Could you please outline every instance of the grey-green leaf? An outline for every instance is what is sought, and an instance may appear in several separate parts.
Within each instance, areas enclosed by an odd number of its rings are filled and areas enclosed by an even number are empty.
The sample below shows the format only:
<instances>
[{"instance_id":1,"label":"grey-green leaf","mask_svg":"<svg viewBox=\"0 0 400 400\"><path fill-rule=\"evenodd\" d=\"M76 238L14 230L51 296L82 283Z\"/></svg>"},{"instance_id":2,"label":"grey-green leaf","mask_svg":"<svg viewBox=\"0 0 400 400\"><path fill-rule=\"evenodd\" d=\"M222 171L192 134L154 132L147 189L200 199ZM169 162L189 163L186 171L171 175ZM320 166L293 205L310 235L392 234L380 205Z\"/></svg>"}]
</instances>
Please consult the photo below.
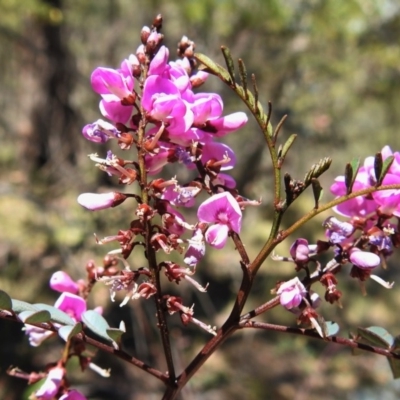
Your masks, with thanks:
<instances>
[{"instance_id":1,"label":"grey-green leaf","mask_svg":"<svg viewBox=\"0 0 400 400\"><path fill-rule=\"evenodd\" d=\"M49 312L45 310L41 310L39 311L22 311L18 316L22 322L26 323L27 324L37 324L46 322L50 322L51 316Z\"/></svg>"},{"instance_id":2,"label":"grey-green leaf","mask_svg":"<svg viewBox=\"0 0 400 400\"><path fill-rule=\"evenodd\" d=\"M51 315L51 320L54 322L59 323L62 325L75 325L75 322L68 314L61 310L49 305L41 303L39 303L34 305L37 309L41 310L45 310L49 312Z\"/></svg>"},{"instance_id":3,"label":"grey-green leaf","mask_svg":"<svg viewBox=\"0 0 400 400\"><path fill-rule=\"evenodd\" d=\"M17 314L18 314L24 311L38 311L39 309L35 307L35 306L31 304L20 300L12 299L12 310Z\"/></svg>"},{"instance_id":4,"label":"grey-green leaf","mask_svg":"<svg viewBox=\"0 0 400 400\"><path fill-rule=\"evenodd\" d=\"M115 348L118 348L118 346L114 339L110 337L107 331L110 329L109 325L105 319L97 312L92 310L88 310L82 314L82 321L86 326L90 330L97 335L106 340L112 343Z\"/></svg>"},{"instance_id":5,"label":"grey-green leaf","mask_svg":"<svg viewBox=\"0 0 400 400\"><path fill-rule=\"evenodd\" d=\"M363 328L359 327L357 330L359 336L360 336L365 340L366 344L368 344L376 346L387 349L391 347L394 341L393 336L383 328L376 326L371 326L373 327Z\"/></svg>"},{"instance_id":6,"label":"grey-green leaf","mask_svg":"<svg viewBox=\"0 0 400 400\"><path fill-rule=\"evenodd\" d=\"M212 74L217 76L221 79L227 83L231 85L233 84L232 80L228 71L224 68L218 64L217 64L208 57L203 54L199 53L195 53L194 56L198 61L206 67L204 70Z\"/></svg>"},{"instance_id":7,"label":"grey-green leaf","mask_svg":"<svg viewBox=\"0 0 400 400\"><path fill-rule=\"evenodd\" d=\"M332 321L325 321L325 332L324 332L326 337L332 336L336 335L339 331L340 328L338 324Z\"/></svg>"},{"instance_id":8,"label":"grey-green leaf","mask_svg":"<svg viewBox=\"0 0 400 400\"><path fill-rule=\"evenodd\" d=\"M12 310L12 301L10 296L5 292L1 290L0 291L0 310L8 310L8 311Z\"/></svg>"},{"instance_id":9,"label":"grey-green leaf","mask_svg":"<svg viewBox=\"0 0 400 400\"><path fill-rule=\"evenodd\" d=\"M106 331L109 337L113 339L114 341L118 342L123 334L125 333L124 331L116 328L110 328L106 330Z\"/></svg>"},{"instance_id":10,"label":"grey-green leaf","mask_svg":"<svg viewBox=\"0 0 400 400\"><path fill-rule=\"evenodd\" d=\"M65 341L67 342L68 341L74 336L81 332L83 328L81 323L77 323L76 325L72 326L70 325L61 327L58 331L59 336Z\"/></svg>"}]
</instances>

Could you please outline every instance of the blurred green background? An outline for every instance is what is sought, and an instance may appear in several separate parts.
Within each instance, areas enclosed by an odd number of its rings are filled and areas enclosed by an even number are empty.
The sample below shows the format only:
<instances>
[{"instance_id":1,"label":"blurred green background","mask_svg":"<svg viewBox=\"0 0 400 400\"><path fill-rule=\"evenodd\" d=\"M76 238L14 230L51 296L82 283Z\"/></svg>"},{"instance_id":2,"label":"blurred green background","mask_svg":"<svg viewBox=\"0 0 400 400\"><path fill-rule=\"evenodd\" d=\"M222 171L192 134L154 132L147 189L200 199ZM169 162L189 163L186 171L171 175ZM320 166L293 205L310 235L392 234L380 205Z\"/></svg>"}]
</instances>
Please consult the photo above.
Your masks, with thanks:
<instances>
[{"instance_id":1,"label":"blurred green background","mask_svg":"<svg viewBox=\"0 0 400 400\"><path fill-rule=\"evenodd\" d=\"M313 163L326 156L334 158L331 170L320 179L328 200L331 180L342 172L347 161L374 154L386 144L400 151L400 46L400 3L395 0L159 0L141 1L127 0L77 1L59 0L0 0L0 232L0 288L21 300L53 303L58 295L48 289L48 279L55 270L64 269L75 279L85 276L85 263L91 258L100 265L103 255L114 246L97 247L93 238L94 231L100 238L126 228L133 212L129 203L108 211L89 213L76 204L76 196L83 191L105 191L116 187L116 181L97 171L86 155L95 151L104 156L106 149L86 142L80 134L82 126L99 118L98 97L91 90L89 76L96 66L118 67L122 59L137 50L141 26L150 24L157 12L164 16L164 35L172 57L176 44L184 33L197 43L197 50L222 63L219 46L228 45L234 57L244 59L249 73L256 73L261 102L272 101L274 125L285 113L289 116L282 132L282 140L295 132L298 139L283 169L299 180ZM351 358L349 350L300 338L263 332L242 332L233 337L212 357L186 389L182 398L191 400L210 399L396 399L400 394L400 383L392 380L386 360L369 354ZM226 138L240 159L233 173L244 196L263 199L263 206L246 210L242 237L250 254L253 258L267 236L272 212L271 167L263 138L251 120L244 129ZM343 309L328 305L321 308L324 316L340 323L345 337L352 326L384 325L395 335L400 333L398 310L400 302L397 285L390 292L369 281L367 285L368 296L363 298L356 282L343 273L339 288L344 292ZM208 294L199 294L183 283L179 288L187 306L195 302L196 316L208 323L220 325L226 317L240 280L238 257L233 251L210 251L195 277L202 283L210 282ZM27 371L39 370L59 356L62 347L57 339L51 339L33 352L18 325L0 321L0 399L12 400L24 399L25 383L5 374L6 368L13 364ZM112 378L99 378L93 373L72 375L74 384L92 399L159 399L163 388L145 373L99 353L94 361L105 368L112 367ZM135 338L124 343L128 351L152 365L165 369L154 321L154 310L150 301L137 301L121 309L110 302L107 289L99 286L93 293L92 304L105 306L107 319L116 327L122 318ZM176 317L170 317L178 372L200 348L207 336L190 327L183 328ZM267 260L249 300L249 308L267 300L277 280L293 276L292 266ZM224 97L226 113L245 109L232 92L211 76L202 91L218 91ZM286 217L283 225L289 225L313 206L311 193L305 193ZM312 241L323 236L321 223L327 214L308 224L298 234ZM293 316L280 310L268 314L268 321L294 325ZM380 273L385 279L399 281L398 264L394 255L388 271ZM133 269L143 265L138 252L129 259ZM288 253L288 243L280 248L281 255Z\"/></svg>"}]
</instances>

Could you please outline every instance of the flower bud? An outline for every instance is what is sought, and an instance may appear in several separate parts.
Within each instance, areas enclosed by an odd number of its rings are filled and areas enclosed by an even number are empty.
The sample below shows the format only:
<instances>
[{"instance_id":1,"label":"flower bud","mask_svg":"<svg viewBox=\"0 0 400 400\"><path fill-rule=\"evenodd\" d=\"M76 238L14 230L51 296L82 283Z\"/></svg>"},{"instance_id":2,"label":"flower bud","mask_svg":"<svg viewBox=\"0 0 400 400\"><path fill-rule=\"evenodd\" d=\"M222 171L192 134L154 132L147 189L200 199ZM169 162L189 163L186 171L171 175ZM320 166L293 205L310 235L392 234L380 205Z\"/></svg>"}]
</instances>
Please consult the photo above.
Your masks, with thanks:
<instances>
[{"instance_id":1,"label":"flower bud","mask_svg":"<svg viewBox=\"0 0 400 400\"><path fill-rule=\"evenodd\" d=\"M349 261L357 267L363 269L371 269L377 267L380 263L380 256L374 253L363 251L360 249L355 247L350 250L349 255Z\"/></svg>"},{"instance_id":2,"label":"flower bud","mask_svg":"<svg viewBox=\"0 0 400 400\"><path fill-rule=\"evenodd\" d=\"M71 279L71 278L68 274L63 271L56 271L52 276L49 283L51 288L52 289L59 292L66 292L74 294L77 294L79 290L79 287L77 283Z\"/></svg>"},{"instance_id":3,"label":"flower bud","mask_svg":"<svg viewBox=\"0 0 400 400\"><path fill-rule=\"evenodd\" d=\"M99 194L91 193L84 193L78 196L77 200L80 205L92 211L95 211L105 209L116 206L122 203L128 196L122 193L118 192L110 192L108 193Z\"/></svg>"}]
</instances>

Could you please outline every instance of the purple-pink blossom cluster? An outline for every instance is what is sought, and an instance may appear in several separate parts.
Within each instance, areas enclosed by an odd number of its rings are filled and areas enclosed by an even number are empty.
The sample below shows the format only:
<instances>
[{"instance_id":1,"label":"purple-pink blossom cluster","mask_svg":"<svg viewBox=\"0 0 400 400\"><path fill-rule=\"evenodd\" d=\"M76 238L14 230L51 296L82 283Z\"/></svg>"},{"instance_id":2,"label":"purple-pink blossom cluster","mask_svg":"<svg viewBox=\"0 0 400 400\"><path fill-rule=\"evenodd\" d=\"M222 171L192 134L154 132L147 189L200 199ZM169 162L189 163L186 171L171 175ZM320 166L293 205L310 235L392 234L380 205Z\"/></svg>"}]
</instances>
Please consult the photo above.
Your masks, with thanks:
<instances>
[{"instance_id":1,"label":"purple-pink blossom cluster","mask_svg":"<svg viewBox=\"0 0 400 400\"><path fill-rule=\"evenodd\" d=\"M237 196L235 180L223 172L233 168L236 162L235 151L218 139L244 126L247 121L246 113L238 112L223 116L223 100L218 94L194 91L208 78L205 72L196 70L193 55L194 44L184 37L180 44L185 50L178 61L169 61L169 49L161 45L162 37L145 27L142 33L142 42L135 55L131 55L122 62L119 69L97 67L90 78L93 90L101 96L100 111L108 121L99 120L82 128L84 137L93 142L103 144L112 139L117 140L122 150L130 150L134 144L138 152L127 159L120 158L109 151L104 159L96 155L91 156L100 168L109 174L118 176L120 183L129 185L137 181L142 185L148 185L149 200L147 205L139 204L136 214L142 223L156 215L162 216L162 234L153 235L152 241L157 249L161 248L167 252L178 249L179 244L186 243L188 249L183 262L193 268L205 254L205 242L218 249L224 246L230 232L240 233L242 209L247 202ZM134 195L117 192L101 193L83 193L78 198L78 203L90 210L100 210L116 206ZM181 184L174 178L166 180L160 178L144 182L139 165L140 154L144 161L147 176L153 176L160 173L167 164L177 163L190 170L197 170L197 176L193 181ZM212 195L199 206L197 214L198 221L194 224L187 223L184 217L176 208L196 207L195 197L205 191ZM119 238L122 254L126 259L133 249L132 242L141 229L136 219L134 231ZM187 231L193 231L192 239L181 236ZM113 240L110 236L98 242L104 243Z\"/></svg>"},{"instance_id":2,"label":"purple-pink blossom cluster","mask_svg":"<svg viewBox=\"0 0 400 400\"><path fill-rule=\"evenodd\" d=\"M385 190L383 191L376 191L369 195L359 196L344 202L333 208L336 212L344 216L349 217L369 218L374 214L378 213L382 215L400 217L400 190ZM371 156L365 159L363 166L360 167L355 179L353 187L353 191L365 189L375 186L377 179L374 166L375 162L375 158ZM400 152L393 153L389 146L385 146L381 152L383 161L392 156L394 157L393 161L382 182L382 185L400 184ZM346 194L345 176L338 176L330 189L334 195L339 196Z\"/></svg>"},{"instance_id":3,"label":"purple-pink blossom cluster","mask_svg":"<svg viewBox=\"0 0 400 400\"><path fill-rule=\"evenodd\" d=\"M309 244L305 238L299 238L293 243L290 249L291 258L279 257L274 258L278 260L294 262L297 271L307 270L307 277L301 281L297 278L290 280L279 285L276 292L280 297L281 305L290 310L300 306L311 305L311 295L316 295L310 289L314 283L319 282L325 287L325 300L331 303L339 303L342 293L337 289L338 275L344 265L351 264L349 274L360 281L364 292L364 281L371 278L386 288L391 288L393 284L385 281L379 276L372 274L373 270L381 265L386 268L386 260L400 243L400 236L398 231L400 212L400 190L387 190L375 191L368 195L362 195L346 201L334 207L334 211L348 219L344 221L332 216L326 219L323 224L325 231L325 240L320 240L315 244ZM377 184L375 157L368 157L356 175L352 191L362 190L373 187ZM386 145L382 150L381 154L383 162L390 157L394 158L382 180L382 185L400 184L400 153L394 152ZM338 176L331 188L331 192L338 197L347 194L346 177ZM318 260L318 256L329 250L333 253L333 258L323 267ZM314 272L310 269L314 266Z\"/></svg>"}]
</instances>

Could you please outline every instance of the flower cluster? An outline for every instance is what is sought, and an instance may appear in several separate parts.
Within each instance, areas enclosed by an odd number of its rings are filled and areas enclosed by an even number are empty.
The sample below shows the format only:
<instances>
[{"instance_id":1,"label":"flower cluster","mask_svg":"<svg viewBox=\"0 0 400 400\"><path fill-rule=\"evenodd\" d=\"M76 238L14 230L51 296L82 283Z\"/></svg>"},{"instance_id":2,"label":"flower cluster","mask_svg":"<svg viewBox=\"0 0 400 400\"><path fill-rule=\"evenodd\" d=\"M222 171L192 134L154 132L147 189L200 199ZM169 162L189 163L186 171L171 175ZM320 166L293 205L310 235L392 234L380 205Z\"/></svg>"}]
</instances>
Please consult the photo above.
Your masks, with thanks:
<instances>
[{"instance_id":1,"label":"flower cluster","mask_svg":"<svg viewBox=\"0 0 400 400\"><path fill-rule=\"evenodd\" d=\"M344 221L332 216L326 219L323 224L326 238L312 245L304 238L297 239L290 248L290 258L274 256L275 259L294 263L297 271L306 271L307 276L301 281L297 277L279 285L276 292L280 297L281 305L291 311L299 308L303 310L311 305L314 310L319 303L315 303L310 299L316 294L310 290L311 286L318 281L325 287L325 300L331 303L339 303L342 293L337 289L338 275L344 265L350 264L349 275L359 280L363 291L365 291L364 283L367 279L371 278L386 288L391 288L394 284L385 281L377 275L371 274L380 264L386 269L386 260L393 252L400 242L398 229L399 223L399 202L400 190L383 190L374 192L370 195L359 196L343 202L334 208L337 213L350 219ZM375 186L377 182L375 163L375 157L368 157L354 179L353 191L365 189ZM400 153L393 153L387 145L377 157L382 157L383 161L390 157L394 158L382 181L383 185L396 184L400 182ZM347 194L346 177L338 176L331 188L331 192L338 197ZM323 267L318 260L318 255L332 250L333 258Z\"/></svg>"},{"instance_id":2,"label":"flower cluster","mask_svg":"<svg viewBox=\"0 0 400 400\"><path fill-rule=\"evenodd\" d=\"M120 205L129 197L135 198L138 204L135 212L136 218L116 235L97 240L99 244L117 241L120 247L111 253L127 258L143 238L154 252L161 251L166 253L186 251L182 260L186 267L174 263L175 268L166 268L170 261L159 265L170 281L179 283L182 277L199 288L203 288L191 276L205 252L206 243L219 250L224 247L230 234L239 234L241 229L242 211L246 204L260 204L248 201L237 194L235 180L223 172L233 168L236 162L234 150L218 140L243 126L247 121L247 116L242 111L223 116L223 100L218 94L196 91L207 78L207 73L198 69L194 54L195 43L184 36L178 45L179 60L169 61L169 49L162 44L161 25L157 19L151 28L143 27L141 34L141 43L136 52L125 59L118 69L97 67L90 78L93 90L101 96L100 111L107 121L99 120L82 128L84 137L93 142L102 144L115 139L122 150L129 151L130 156L125 158L108 151L104 159L95 154L90 156L102 170L111 175L117 176L120 184L130 185L138 182L142 195L114 191L107 193L83 193L78 198L79 204L92 211L101 210ZM117 290L127 291L123 305L131 298L148 298L156 293L156 286L149 269L142 268L132 271L125 261L125 268L120 273L99 279L109 285L113 300ZM182 184L174 177L167 179L153 176L162 172L165 166L176 163L190 171L191 180ZM178 208L196 208L196 198L205 192L209 197L197 208L197 221L189 224Z\"/></svg>"}]
</instances>

